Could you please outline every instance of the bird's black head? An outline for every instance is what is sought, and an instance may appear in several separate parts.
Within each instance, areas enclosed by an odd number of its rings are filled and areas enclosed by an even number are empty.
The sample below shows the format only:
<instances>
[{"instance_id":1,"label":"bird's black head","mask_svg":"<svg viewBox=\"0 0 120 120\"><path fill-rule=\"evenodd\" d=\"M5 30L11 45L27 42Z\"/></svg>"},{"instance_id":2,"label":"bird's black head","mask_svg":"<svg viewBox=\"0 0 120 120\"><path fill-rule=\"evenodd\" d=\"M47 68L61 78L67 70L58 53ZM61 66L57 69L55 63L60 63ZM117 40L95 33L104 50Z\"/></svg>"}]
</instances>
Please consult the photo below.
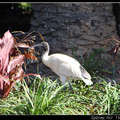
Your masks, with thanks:
<instances>
[{"instance_id":1,"label":"bird's black head","mask_svg":"<svg viewBox=\"0 0 120 120\"><path fill-rule=\"evenodd\" d=\"M47 42L41 42L40 44L41 50L42 48L43 53L47 51L49 51L49 46Z\"/></svg>"},{"instance_id":2,"label":"bird's black head","mask_svg":"<svg viewBox=\"0 0 120 120\"><path fill-rule=\"evenodd\" d=\"M42 42L40 43L30 47L30 49L33 48L39 47L41 52L42 52L42 56L44 53L47 53L48 55L49 51L49 44L46 42Z\"/></svg>"}]
</instances>

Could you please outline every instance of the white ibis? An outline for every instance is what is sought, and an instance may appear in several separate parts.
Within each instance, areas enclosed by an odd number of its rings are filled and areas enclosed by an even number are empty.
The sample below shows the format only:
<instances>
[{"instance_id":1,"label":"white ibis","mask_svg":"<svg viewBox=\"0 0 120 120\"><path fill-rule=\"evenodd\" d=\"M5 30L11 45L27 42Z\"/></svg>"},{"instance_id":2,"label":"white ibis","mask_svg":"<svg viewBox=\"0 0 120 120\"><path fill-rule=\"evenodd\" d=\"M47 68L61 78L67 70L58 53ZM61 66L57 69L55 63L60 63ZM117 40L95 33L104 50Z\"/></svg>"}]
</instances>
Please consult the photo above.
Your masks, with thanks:
<instances>
[{"instance_id":1,"label":"white ibis","mask_svg":"<svg viewBox=\"0 0 120 120\"><path fill-rule=\"evenodd\" d=\"M77 78L83 80L86 85L91 85L94 83L91 81L91 77L90 75L79 62L75 59L71 57L64 54L57 53L49 55L49 44L46 42L40 42L42 43L33 46L30 48L34 47L41 46L43 51L42 52L42 60L43 64L44 64L48 67L55 73L59 76L62 83L63 84L65 84L68 79L69 80L71 78ZM71 88L72 86L70 85L70 81L68 81L70 86Z\"/></svg>"}]
</instances>

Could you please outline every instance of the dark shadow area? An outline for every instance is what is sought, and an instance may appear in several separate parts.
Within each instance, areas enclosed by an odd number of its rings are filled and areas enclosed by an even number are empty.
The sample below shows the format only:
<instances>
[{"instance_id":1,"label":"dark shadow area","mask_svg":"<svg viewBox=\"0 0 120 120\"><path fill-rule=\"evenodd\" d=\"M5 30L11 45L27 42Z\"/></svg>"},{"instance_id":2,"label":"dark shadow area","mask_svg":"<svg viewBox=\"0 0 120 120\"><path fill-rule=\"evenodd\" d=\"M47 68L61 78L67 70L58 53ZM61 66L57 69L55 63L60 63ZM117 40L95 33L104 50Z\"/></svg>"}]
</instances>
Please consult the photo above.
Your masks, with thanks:
<instances>
[{"instance_id":1,"label":"dark shadow area","mask_svg":"<svg viewBox=\"0 0 120 120\"><path fill-rule=\"evenodd\" d=\"M16 3L6 3L8 4L3 3L1 4L0 5L0 16L1 14L0 21L0 37L9 29L11 31L15 31L19 30L20 32L20 30L26 32L28 31L30 27L30 23L32 14L32 11L30 11L26 10L26 11L19 7L20 6Z\"/></svg>"},{"instance_id":2,"label":"dark shadow area","mask_svg":"<svg viewBox=\"0 0 120 120\"><path fill-rule=\"evenodd\" d=\"M112 5L113 9L113 13L115 17L116 23L116 27L117 33L119 36L120 38L120 4L118 3L113 3Z\"/></svg>"}]
</instances>

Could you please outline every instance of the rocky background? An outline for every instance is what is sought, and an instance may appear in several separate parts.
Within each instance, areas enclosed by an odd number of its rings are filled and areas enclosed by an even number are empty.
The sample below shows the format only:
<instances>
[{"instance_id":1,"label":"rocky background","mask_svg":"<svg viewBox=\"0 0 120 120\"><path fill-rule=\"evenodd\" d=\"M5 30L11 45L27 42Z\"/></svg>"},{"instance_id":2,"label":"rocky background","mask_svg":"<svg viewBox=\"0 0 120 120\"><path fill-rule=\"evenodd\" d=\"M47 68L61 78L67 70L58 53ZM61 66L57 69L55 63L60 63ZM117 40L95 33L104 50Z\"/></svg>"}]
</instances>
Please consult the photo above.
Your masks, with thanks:
<instances>
[{"instance_id":1,"label":"rocky background","mask_svg":"<svg viewBox=\"0 0 120 120\"><path fill-rule=\"evenodd\" d=\"M38 3L36 4L32 4L32 9L33 7L34 13L31 22L31 26L30 31L31 31L35 30L39 32L43 35L50 45L52 52L62 52L70 55L72 54L71 49L75 49L76 53L79 57L83 52L84 54L85 49L89 48L98 47L100 43L106 39L111 37L114 34L116 34L116 25L115 18L112 11L112 4L110 3L47 3Z\"/></svg>"},{"instance_id":2,"label":"rocky background","mask_svg":"<svg viewBox=\"0 0 120 120\"><path fill-rule=\"evenodd\" d=\"M87 3L72 2L68 3L39 3L33 4L32 2L33 15L31 21L31 27L29 31L29 32L33 31L37 31L41 33L49 44L50 46L50 53L54 53L58 52L73 56L72 52L74 51L74 52L78 58L83 55L86 51L90 51L94 48L99 48L104 46L104 40L110 38L114 35L117 36L116 23L112 8L112 3ZM38 65L44 69L40 70L42 72L41 74L47 73L52 74L51 70L47 69L43 64ZM29 70L31 70L30 67Z\"/></svg>"}]
</instances>

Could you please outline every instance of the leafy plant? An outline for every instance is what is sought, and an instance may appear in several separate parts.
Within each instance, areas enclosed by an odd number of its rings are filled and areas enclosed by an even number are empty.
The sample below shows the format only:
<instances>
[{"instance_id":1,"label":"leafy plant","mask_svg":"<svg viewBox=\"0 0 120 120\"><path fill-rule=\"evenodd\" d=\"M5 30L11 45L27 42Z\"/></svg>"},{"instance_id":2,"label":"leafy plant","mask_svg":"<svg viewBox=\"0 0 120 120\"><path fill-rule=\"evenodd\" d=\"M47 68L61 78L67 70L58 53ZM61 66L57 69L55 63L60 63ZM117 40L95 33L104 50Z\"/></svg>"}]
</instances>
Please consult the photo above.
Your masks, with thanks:
<instances>
[{"instance_id":1,"label":"leafy plant","mask_svg":"<svg viewBox=\"0 0 120 120\"><path fill-rule=\"evenodd\" d=\"M9 30L8 30L0 40L0 97L2 98L7 97L11 89L15 84L16 82L20 81L26 76L33 75L37 75L35 74L25 74L23 69L22 66L24 63L25 65L25 59L28 59L37 60L37 58L34 54L34 48L31 50L27 50L24 48L30 48L29 39L22 38L24 39L19 40L18 37L13 37ZM23 49L23 54L20 50L20 48ZM30 38L29 34L26 38ZM30 41L33 43L35 43L32 40Z\"/></svg>"},{"instance_id":2,"label":"leafy plant","mask_svg":"<svg viewBox=\"0 0 120 120\"><path fill-rule=\"evenodd\" d=\"M29 103L27 107L30 114L37 114L35 115L42 114L49 114L49 111L52 106L54 106L54 100L59 92L64 86L60 86L60 88L57 83L55 82L57 81L52 82L49 78L47 78L42 81L39 80L41 79L36 78L31 86L31 89L30 90L27 86L25 82L23 86L27 99L28 98Z\"/></svg>"},{"instance_id":3,"label":"leafy plant","mask_svg":"<svg viewBox=\"0 0 120 120\"><path fill-rule=\"evenodd\" d=\"M24 10L28 10L31 11L32 10L31 5L32 7L31 3L24 2L20 2L19 4L18 2L18 7Z\"/></svg>"}]
</instances>

